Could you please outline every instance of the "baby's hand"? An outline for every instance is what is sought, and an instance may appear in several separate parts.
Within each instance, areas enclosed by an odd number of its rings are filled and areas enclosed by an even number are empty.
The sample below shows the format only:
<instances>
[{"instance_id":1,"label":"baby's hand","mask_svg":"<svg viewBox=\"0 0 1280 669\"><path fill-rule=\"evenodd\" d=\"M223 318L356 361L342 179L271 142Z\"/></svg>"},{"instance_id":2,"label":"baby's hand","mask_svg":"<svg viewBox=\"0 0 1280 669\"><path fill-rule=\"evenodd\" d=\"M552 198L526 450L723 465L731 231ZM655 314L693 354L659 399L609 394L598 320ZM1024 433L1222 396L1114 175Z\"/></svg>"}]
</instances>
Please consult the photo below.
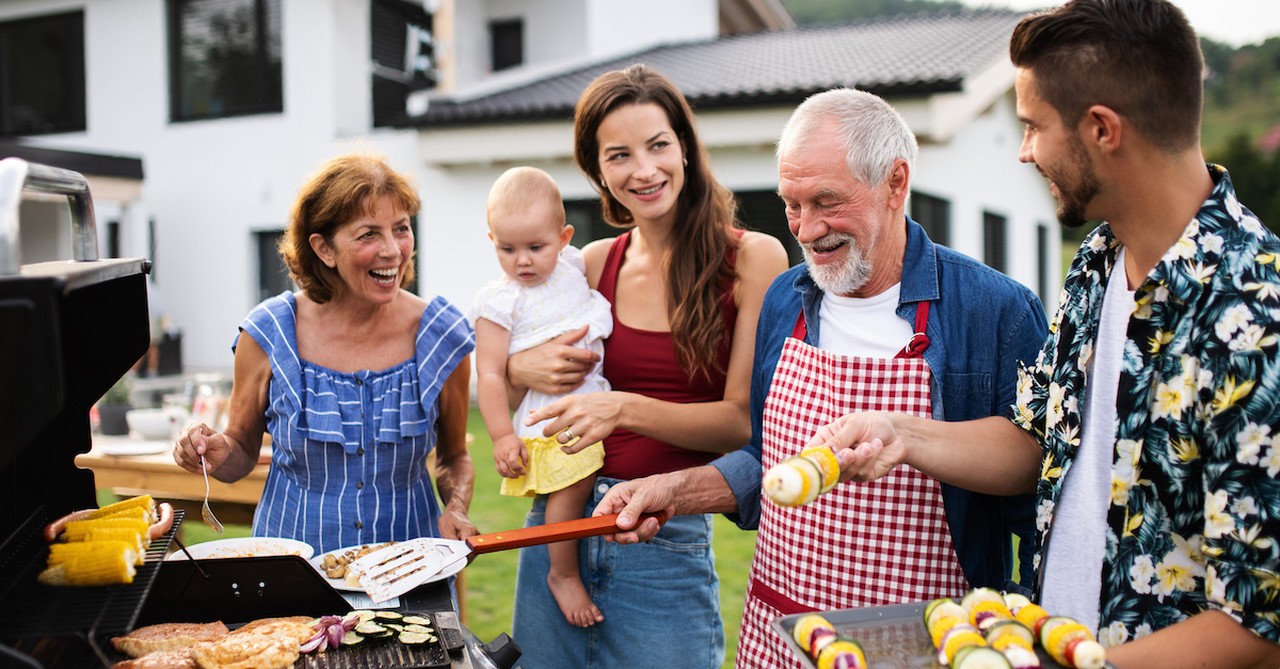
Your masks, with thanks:
<instances>
[{"instance_id":1,"label":"baby's hand","mask_svg":"<svg viewBox=\"0 0 1280 669\"><path fill-rule=\"evenodd\" d=\"M529 458L527 450L522 440L513 434L499 439L494 444L493 455L497 471L502 476L508 478L515 478L525 474Z\"/></svg>"}]
</instances>

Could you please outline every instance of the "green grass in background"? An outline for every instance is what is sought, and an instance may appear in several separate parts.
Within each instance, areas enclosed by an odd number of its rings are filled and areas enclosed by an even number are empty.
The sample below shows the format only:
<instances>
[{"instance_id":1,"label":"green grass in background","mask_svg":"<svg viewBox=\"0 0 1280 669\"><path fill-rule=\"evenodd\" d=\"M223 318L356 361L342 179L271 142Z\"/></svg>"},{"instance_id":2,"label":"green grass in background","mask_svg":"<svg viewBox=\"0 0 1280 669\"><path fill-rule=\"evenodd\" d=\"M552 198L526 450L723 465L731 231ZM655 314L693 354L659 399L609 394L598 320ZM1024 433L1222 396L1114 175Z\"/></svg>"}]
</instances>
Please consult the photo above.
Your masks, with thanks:
<instances>
[{"instance_id":1,"label":"green grass in background","mask_svg":"<svg viewBox=\"0 0 1280 669\"><path fill-rule=\"evenodd\" d=\"M502 551L481 556L465 569L463 591L465 624L482 639L488 641L502 632L510 632L518 551ZM470 517L483 534L522 527L530 500L502 496L498 493L500 478L493 466L492 445L478 411L474 407L469 416L468 431L475 437L470 449L476 470L475 490ZM722 517L716 516L714 546L721 582L721 609L725 625L727 654L724 668L733 666L749 566L754 551L755 533L742 531ZM227 525L224 534L218 535L200 521L198 517L187 517L182 524L182 539L189 545L216 539L249 536L250 528L246 525ZM99 504L104 505L117 499L109 491L99 490Z\"/></svg>"}]
</instances>

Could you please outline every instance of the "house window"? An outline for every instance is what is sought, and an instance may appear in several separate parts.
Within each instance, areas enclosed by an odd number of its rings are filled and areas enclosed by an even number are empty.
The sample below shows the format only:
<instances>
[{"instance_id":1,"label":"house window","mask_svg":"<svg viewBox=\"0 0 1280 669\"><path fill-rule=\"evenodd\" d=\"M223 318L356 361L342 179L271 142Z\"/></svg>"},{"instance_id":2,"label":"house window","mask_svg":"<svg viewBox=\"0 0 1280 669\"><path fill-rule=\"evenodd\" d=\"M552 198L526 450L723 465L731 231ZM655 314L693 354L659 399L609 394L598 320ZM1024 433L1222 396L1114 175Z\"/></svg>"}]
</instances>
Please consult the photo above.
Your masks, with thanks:
<instances>
[{"instance_id":1,"label":"house window","mask_svg":"<svg viewBox=\"0 0 1280 669\"><path fill-rule=\"evenodd\" d=\"M738 217L745 228L769 234L780 240L787 251L790 265L794 265L803 261L803 256L799 245L789 228L783 204L775 191L769 190L737 191L735 195L738 205Z\"/></svg>"},{"instance_id":2,"label":"house window","mask_svg":"<svg viewBox=\"0 0 1280 669\"><path fill-rule=\"evenodd\" d=\"M0 136L32 135L86 130L84 23L81 11L0 23Z\"/></svg>"},{"instance_id":3,"label":"house window","mask_svg":"<svg viewBox=\"0 0 1280 669\"><path fill-rule=\"evenodd\" d=\"M911 217L923 227L931 241L937 244L944 245L950 245L950 201L921 192L912 192L911 197Z\"/></svg>"},{"instance_id":4,"label":"house window","mask_svg":"<svg viewBox=\"0 0 1280 669\"><path fill-rule=\"evenodd\" d=\"M117 258L121 257L121 244L120 225L119 220L108 220L105 224L105 257L110 258Z\"/></svg>"},{"instance_id":5,"label":"house window","mask_svg":"<svg viewBox=\"0 0 1280 669\"><path fill-rule=\"evenodd\" d=\"M1051 265L1049 258L1050 244L1050 231L1048 226L1042 223L1037 225L1037 291L1042 303L1048 304L1049 280L1049 273Z\"/></svg>"},{"instance_id":6,"label":"house window","mask_svg":"<svg viewBox=\"0 0 1280 669\"><path fill-rule=\"evenodd\" d=\"M282 74L281 0L168 0L170 79L170 113L172 121L190 121L283 111Z\"/></svg>"},{"instance_id":7,"label":"house window","mask_svg":"<svg viewBox=\"0 0 1280 669\"><path fill-rule=\"evenodd\" d=\"M373 0L371 7L371 24L370 56L372 65L373 126L384 127L403 122L406 118L406 101L410 93L437 85L432 18L419 3L406 2L402 0Z\"/></svg>"},{"instance_id":8,"label":"house window","mask_svg":"<svg viewBox=\"0 0 1280 669\"><path fill-rule=\"evenodd\" d=\"M1007 257L1007 219L1003 216L987 211L983 211L983 256L986 264L994 269L1002 272L1006 271Z\"/></svg>"},{"instance_id":9,"label":"house window","mask_svg":"<svg viewBox=\"0 0 1280 669\"><path fill-rule=\"evenodd\" d=\"M490 22L491 54L492 71L496 72L521 65L524 61L523 32L523 22L520 18L496 21Z\"/></svg>"},{"instance_id":10,"label":"house window","mask_svg":"<svg viewBox=\"0 0 1280 669\"><path fill-rule=\"evenodd\" d=\"M622 230L609 225L604 221L599 198L586 200L568 200L564 202L566 217L566 223L574 227L573 245L580 248L593 241L604 238L614 236Z\"/></svg>"},{"instance_id":11,"label":"house window","mask_svg":"<svg viewBox=\"0 0 1280 669\"><path fill-rule=\"evenodd\" d=\"M283 236L283 231L278 230L254 232L257 251L258 289L258 302L279 294L284 291L295 289L286 267L278 252L278 246Z\"/></svg>"}]
</instances>

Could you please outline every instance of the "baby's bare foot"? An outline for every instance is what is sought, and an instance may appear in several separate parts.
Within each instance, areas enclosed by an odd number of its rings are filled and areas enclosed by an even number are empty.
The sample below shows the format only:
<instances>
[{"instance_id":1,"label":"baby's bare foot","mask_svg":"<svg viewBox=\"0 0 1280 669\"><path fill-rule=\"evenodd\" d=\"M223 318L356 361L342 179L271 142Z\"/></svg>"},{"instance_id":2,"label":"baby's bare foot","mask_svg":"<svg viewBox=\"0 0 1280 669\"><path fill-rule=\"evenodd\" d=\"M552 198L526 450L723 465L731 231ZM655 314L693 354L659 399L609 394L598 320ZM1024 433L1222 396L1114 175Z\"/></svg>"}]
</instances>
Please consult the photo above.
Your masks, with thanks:
<instances>
[{"instance_id":1,"label":"baby's bare foot","mask_svg":"<svg viewBox=\"0 0 1280 669\"><path fill-rule=\"evenodd\" d=\"M588 627L604 620L604 616L591 600L576 570L572 573L567 575L558 574L553 570L548 574L547 583L561 610L567 621L576 626L583 627Z\"/></svg>"}]
</instances>

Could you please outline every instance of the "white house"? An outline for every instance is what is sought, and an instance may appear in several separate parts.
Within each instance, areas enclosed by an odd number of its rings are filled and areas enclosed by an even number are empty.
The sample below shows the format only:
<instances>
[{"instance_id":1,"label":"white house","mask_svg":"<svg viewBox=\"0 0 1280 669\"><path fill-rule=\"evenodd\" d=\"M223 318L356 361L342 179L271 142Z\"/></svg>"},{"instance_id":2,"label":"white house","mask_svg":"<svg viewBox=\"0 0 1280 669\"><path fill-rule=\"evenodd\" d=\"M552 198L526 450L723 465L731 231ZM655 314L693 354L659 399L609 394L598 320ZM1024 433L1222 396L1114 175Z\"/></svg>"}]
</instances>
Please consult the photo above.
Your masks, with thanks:
<instances>
[{"instance_id":1,"label":"white house","mask_svg":"<svg viewBox=\"0 0 1280 669\"><path fill-rule=\"evenodd\" d=\"M465 308L477 288L500 272L484 233L484 198L495 176L512 164L536 164L559 180L583 241L600 232L589 186L572 166L570 117L573 103L587 82L601 71L644 60L672 77L693 102L718 177L739 195L747 224L788 238L776 200L772 145L790 109L807 94L841 84L879 92L901 109L921 140L912 213L951 246L1001 268L1053 302L1060 282L1055 208L1042 177L1014 160L1022 130L1014 117L1007 37L1019 15L1006 12L968 12L944 18L912 17L798 30L776 0L652 0L641 5L605 0L69 0L0 0L0 54L24 54L0 60L0 156L38 154L83 166L93 181L104 253L149 257L170 320L184 335L183 352L188 369L227 370L237 323L258 300L287 286L272 251L298 186L323 159L351 149L374 149L417 179L425 205L417 220L421 294L440 294ZM23 225L24 253L70 255L39 221ZM73 159L107 159L105 170Z\"/></svg>"}]
</instances>

